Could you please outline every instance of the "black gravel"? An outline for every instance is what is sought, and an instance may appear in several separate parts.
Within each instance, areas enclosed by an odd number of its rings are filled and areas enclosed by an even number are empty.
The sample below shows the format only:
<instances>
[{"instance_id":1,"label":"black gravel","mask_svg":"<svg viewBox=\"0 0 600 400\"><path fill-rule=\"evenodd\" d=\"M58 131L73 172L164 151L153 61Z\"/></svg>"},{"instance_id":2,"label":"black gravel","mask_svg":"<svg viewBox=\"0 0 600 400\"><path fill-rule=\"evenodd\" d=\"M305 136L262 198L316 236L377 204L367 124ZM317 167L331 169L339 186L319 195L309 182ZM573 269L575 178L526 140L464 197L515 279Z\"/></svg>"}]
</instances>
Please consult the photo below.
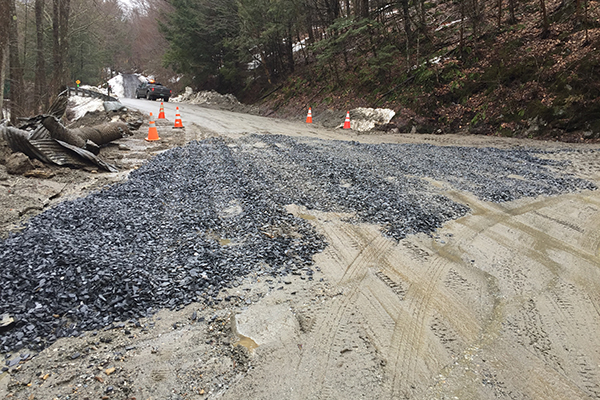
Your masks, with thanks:
<instances>
[{"instance_id":1,"label":"black gravel","mask_svg":"<svg viewBox=\"0 0 600 400\"><path fill-rule=\"evenodd\" d=\"M327 245L306 221L286 213L284 205L296 204L317 210L354 213L356 220L379 224L385 233L397 240L417 232L430 233L446 221L467 214L468 208L443 196L440 190L422 178L430 178L473 193L485 201L506 201L526 196L549 195L597 187L589 182L553 173L546 167L556 164L538 158L529 151L383 144L377 145L272 136L250 135L229 144L217 138L198 142L160 154L130 176L128 181L74 201L65 202L31 219L26 229L0 242L0 314L8 313L17 321L10 330L0 333L0 351L6 352L25 347L41 349L60 337L80 335L84 331L102 329L151 314L160 308L177 308L195 301L211 301L222 288L235 285L239 278L251 272L279 275L301 272L311 278L312 256Z\"/></svg>"}]
</instances>

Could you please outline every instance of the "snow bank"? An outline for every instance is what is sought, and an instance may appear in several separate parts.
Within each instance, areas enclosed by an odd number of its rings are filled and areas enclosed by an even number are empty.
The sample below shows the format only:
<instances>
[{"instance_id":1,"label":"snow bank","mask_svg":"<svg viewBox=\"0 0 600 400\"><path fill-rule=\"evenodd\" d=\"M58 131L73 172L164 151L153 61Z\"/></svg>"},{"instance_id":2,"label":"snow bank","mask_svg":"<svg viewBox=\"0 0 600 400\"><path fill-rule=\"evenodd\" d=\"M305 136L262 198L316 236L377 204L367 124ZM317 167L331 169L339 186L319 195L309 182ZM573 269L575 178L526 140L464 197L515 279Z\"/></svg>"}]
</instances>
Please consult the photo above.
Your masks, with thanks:
<instances>
[{"instance_id":1,"label":"snow bank","mask_svg":"<svg viewBox=\"0 0 600 400\"><path fill-rule=\"evenodd\" d=\"M84 116L89 112L104 111L103 100L95 98L88 97L74 96L69 97L69 105L74 114L73 120L76 120Z\"/></svg>"},{"instance_id":2,"label":"snow bank","mask_svg":"<svg viewBox=\"0 0 600 400\"><path fill-rule=\"evenodd\" d=\"M171 101L178 102L183 102L193 104L203 104L218 105L222 106L225 105L242 105L233 94L228 94L222 95L215 91L202 91L195 94L192 89L188 87L185 88L185 93L176 97L171 99Z\"/></svg>"},{"instance_id":3,"label":"snow bank","mask_svg":"<svg viewBox=\"0 0 600 400\"><path fill-rule=\"evenodd\" d=\"M110 79L108 82L111 87L111 96L119 98L121 98L125 97L125 92L123 76L120 74Z\"/></svg>"},{"instance_id":4,"label":"snow bank","mask_svg":"<svg viewBox=\"0 0 600 400\"><path fill-rule=\"evenodd\" d=\"M357 108L350 111L351 129L359 131L370 131L377 125L389 123L396 113L390 109L385 109L377 108L379 109L367 108ZM343 123L339 125L342 127Z\"/></svg>"}]
</instances>

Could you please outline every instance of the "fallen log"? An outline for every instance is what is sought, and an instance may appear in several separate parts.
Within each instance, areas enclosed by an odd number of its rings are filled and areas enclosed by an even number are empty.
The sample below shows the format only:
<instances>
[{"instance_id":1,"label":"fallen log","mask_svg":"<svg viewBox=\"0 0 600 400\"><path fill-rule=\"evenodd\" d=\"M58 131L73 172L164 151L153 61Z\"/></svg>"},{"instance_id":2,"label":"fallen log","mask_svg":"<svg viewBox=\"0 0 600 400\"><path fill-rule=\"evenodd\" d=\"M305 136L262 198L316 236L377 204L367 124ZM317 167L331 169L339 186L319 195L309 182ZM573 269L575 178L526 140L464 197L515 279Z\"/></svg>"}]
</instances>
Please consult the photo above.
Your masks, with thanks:
<instances>
[{"instance_id":1,"label":"fallen log","mask_svg":"<svg viewBox=\"0 0 600 400\"><path fill-rule=\"evenodd\" d=\"M100 146L127 136L132 135L127 124L123 122L111 122L105 124L71 130L76 134L83 138L85 140L89 140Z\"/></svg>"},{"instance_id":2,"label":"fallen log","mask_svg":"<svg viewBox=\"0 0 600 400\"><path fill-rule=\"evenodd\" d=\"M86 140L81 137L65 127L53 116L46 115L42 117L41 122L44 127L50 132L50 136L54 139L60 140L62 141L81 148L85 148Z\"/></svg>"},{"instance_id":3,"label":"fallen log","mask_svg":"<svg viewBox=\"0 0 600 400\"><path fill-rule=\"evenodd\" d=\"M122 122L113 122L95 126L72 129L67 128L60 123L60 121L53 116L43 116L41 120L42 125L48 130L52 138L92 152L97 155L99 151L99 146L106 144L118 139L131 135L128 125Z\"/></svg>"}]
</instances>

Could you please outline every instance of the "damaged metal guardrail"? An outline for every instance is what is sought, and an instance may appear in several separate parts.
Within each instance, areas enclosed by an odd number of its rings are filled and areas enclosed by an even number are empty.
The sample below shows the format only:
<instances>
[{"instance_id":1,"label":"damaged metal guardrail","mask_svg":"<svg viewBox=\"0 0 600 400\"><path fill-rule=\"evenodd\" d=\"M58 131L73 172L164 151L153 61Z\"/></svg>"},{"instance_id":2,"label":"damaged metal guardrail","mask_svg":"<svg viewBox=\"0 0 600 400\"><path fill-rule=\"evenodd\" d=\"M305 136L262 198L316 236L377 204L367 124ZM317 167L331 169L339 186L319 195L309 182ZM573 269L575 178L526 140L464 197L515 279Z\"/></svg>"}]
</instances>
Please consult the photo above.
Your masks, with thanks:
<instances>
[{"instance_id":1,"label":"damaged metal guardrail","mask_svg":"<svg viewBox=\"0 0 600 400\"><path fill-rule=\"evenodd\" d=\"M67 87L68 96L77 95L85 97L92 97L101 99L105 101L111 101L115 102L118 101L116 98L105 94L90 90L74 87Z\"/></svg>"}]
</instances>

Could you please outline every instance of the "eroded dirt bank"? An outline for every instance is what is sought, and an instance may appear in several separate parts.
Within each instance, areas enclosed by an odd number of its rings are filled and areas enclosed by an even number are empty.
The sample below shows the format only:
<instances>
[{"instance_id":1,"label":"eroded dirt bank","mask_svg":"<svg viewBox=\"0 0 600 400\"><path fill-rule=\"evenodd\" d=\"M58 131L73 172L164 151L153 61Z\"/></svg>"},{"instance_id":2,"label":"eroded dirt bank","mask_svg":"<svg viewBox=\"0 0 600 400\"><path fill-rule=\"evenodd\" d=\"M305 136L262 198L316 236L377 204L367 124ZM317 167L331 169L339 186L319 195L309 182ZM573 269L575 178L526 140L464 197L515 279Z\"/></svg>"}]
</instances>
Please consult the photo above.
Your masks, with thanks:
<instances>
[{"instance_id":1,"label":"eroded dirt bank","mask_svg":"<svg viewBox=\"0 0 600 400\"><path fill-rule=\"evenodd\" d=\"M327 212L289 204L288 211L310 224L327 240L328 248L315 256L314 273L272 277L259 271L240 280L219 295L216 301L192 304L177 311L162 310L151 318L114 324L110 329L84 333L81 337L60 339L39 354L25 350L9 353L7 371L0 376L0 395L20 399L151 398L155 399L254 398L328 399L368 398L453 399L600 398L600 338L594 334L600 327L600 196L597 190L532 197L499 203L485 201L445 180L411 176L454 202L468 206L471 212L438 228L432 235L415 234L397 241L383 234L381 226L358 221L350 212ZM315 136L372 143L393 142L553 150L539 157L571 162L547 166L548 172L567 173L600 185L600 164L598 146L582 146L462 136L430 136L408 135L366 136L313 128ZM174 133L166 123L159 127L162 143L144 142L146 127L111 150L122 169L138 167L145 159L170 147L210 136L228 135L191 125L182 133ZM126 173L104 174L76 171L61 175L72 191L64 194L73 197L126 177ZM5 177L2 191L23 190L25 184L45 182L34 178ZM245 150L261 155L265 148L257 145ZM264 131L282 129L265 121ZM55 195L47 207L62 199ZM236 132L233 141L245 134Z\"/></svg>"}]
</instances>

